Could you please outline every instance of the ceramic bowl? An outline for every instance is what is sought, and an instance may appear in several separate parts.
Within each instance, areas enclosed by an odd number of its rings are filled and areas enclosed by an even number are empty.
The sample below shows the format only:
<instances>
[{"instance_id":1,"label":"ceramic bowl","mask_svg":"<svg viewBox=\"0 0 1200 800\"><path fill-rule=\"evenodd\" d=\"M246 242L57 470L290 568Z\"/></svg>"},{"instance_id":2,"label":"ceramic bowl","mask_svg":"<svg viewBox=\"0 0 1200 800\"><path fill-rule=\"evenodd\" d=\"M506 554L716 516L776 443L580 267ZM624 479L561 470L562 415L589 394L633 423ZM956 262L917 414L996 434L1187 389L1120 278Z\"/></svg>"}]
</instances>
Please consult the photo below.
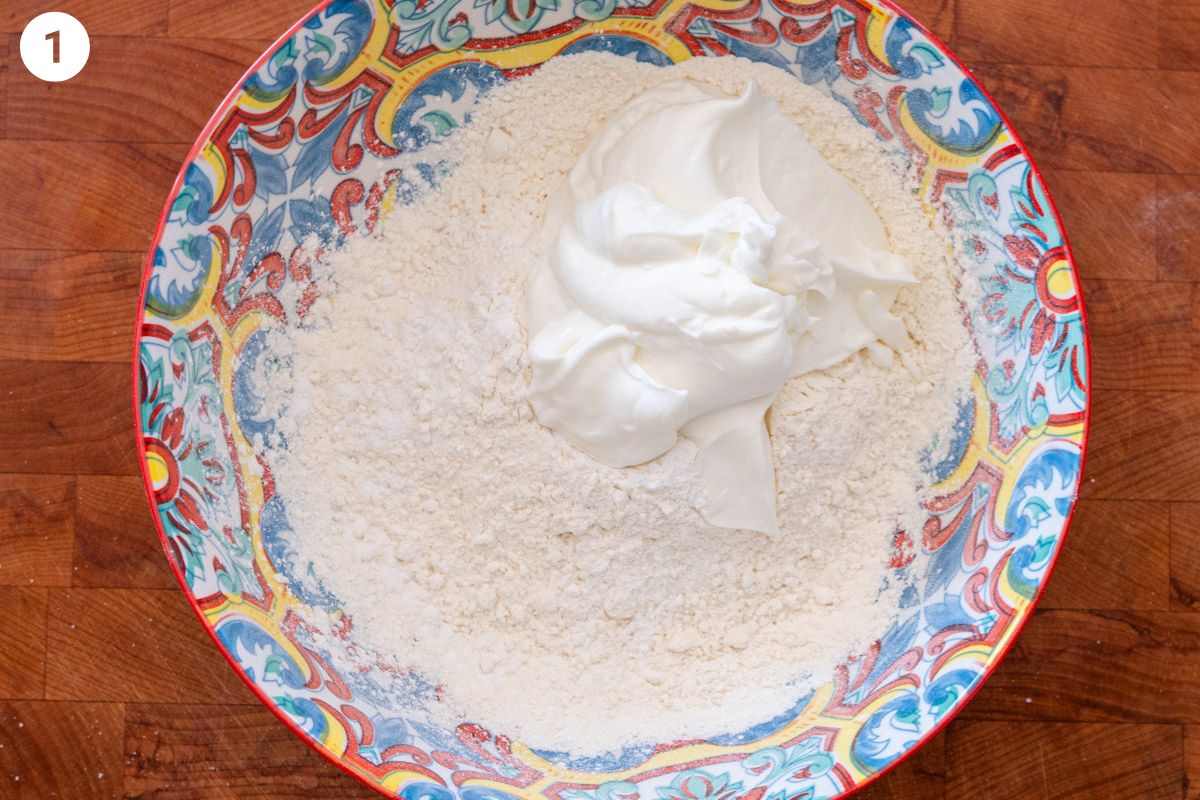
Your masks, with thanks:
<instances>
[{"instance_id":1,"label":"ceramic bowl","mask_svg":"<svg viewBox=\"0 0 1200 800\"><path fill-rule=\"evenodd\" d=\"M1059 220L1029 153L984 90L944 46L891 3L866 0L329 0L301 20L261 57L215 112L187 157L166 204L145 271L135 359L135 407L141 463L162 541L182 587L212 639L265 705L320 753L380 793L412 799L546 797L561 800L837 798L879 775L939 731L993 670L1027 619L1059 552L1080 481L1088 415L1087 335L1077 276ZM378 670L338 672L331 664L329 635L306 621L334 603L287 582L281 501L251 442L270 427L246 375L262 353L266 326L302 314L315 293L297 241L313 230L333 239L373 225L403 182L385 174L401 140L417 148L462 122L482 92L557 55L599 49L659 66L693 57L739 56L772 63L840 101L878 137L905 151L919 172L921 199L949 219L982 300L967 312L981 353L972 399L961 408L961 435L935 471L939 483L923 530L908 532L908 544L930 551L924 590L866 655L846 662L789 715L705 741L672 743L581 761L535 750L476 724L436 730L405 716L404 698L386 693Z\"/></svg>"}]
</instances>

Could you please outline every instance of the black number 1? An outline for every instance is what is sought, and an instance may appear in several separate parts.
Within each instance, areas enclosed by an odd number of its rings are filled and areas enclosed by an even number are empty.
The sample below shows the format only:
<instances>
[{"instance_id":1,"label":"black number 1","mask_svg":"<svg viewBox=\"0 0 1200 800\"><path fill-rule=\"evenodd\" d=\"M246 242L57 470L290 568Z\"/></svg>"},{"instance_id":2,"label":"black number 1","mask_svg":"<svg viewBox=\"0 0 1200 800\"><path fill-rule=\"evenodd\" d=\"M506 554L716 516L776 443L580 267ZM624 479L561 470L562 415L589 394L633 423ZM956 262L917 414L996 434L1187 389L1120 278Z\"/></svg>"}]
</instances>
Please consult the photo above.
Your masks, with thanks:
<instances>
[{"instance_id":1,"label":"black number 1","mask_svg":"<svg viewBox=\"0 0 1200 800\"><path fill-rule=\"evenodd\" d=\"M60 31L55 30L45 35L45 39L52 41L53 55L53 63L60 63Z\"/></svg>"}]
</instances>

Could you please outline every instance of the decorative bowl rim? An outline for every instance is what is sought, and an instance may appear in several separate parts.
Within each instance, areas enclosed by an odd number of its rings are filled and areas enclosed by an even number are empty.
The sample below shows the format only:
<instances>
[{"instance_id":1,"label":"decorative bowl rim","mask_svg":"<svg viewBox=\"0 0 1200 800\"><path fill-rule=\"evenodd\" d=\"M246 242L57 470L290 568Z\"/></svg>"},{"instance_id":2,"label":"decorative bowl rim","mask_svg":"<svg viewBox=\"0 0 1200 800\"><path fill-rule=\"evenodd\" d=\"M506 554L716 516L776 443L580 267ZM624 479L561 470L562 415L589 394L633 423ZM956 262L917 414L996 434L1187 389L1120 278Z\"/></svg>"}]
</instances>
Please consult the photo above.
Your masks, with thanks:
<instances>
[{"instance_id":1,"label":"decorative bowl rim","mask_svg":"<svg viewBox=\"0 0 1200 800\"><path fill-rule=\"evenodd\" d=\"M132 359L132 397L139 471L147 498L153 510L155 495L148 466L139 398L139 356L142 343L147 291L155 261L155 251L163 237L173 201L183 185L190 166L242 92L245 85L271 58L316 15L339 0L317 0L316 4L296 20L256 58L220 102L189 148L169 191L153 235L140 282L138 307L135 314ZM154 526L173 574L194 613L218 651L250 691L279 721L316 753L362 785L383 795L383 788L371 782L313 739L237 664L204 613L178 565L171 557L170 545L159 514L153 513ZM1008 640L999 644L990 663L957 704L955 710L933 726L897 758L840 797L852 796L905 763L940 733L992 677L1028 623L1062 555L1062 550L1079 505L1078 490L1063 523L1058 544L1035 593ZM865 0L904 19L926 38L976 85L997 114L1020 154L1026 159L1034 179L1045 187L1044 175L1025 142L1006 113L980 79L939 36L894 0ZM1052 194L1045 192L1050 214L1063 238L1065 258L1077 287L1080 277L1070 239ZM1089 385L1085 395L1080 438L1080 477L1085 473L1091 428L1092 390ZM1090 327L1082 290L1076 294L1083 337L1083 352L1088 376L1093 372Z\"/></svg>"}]
</instances>

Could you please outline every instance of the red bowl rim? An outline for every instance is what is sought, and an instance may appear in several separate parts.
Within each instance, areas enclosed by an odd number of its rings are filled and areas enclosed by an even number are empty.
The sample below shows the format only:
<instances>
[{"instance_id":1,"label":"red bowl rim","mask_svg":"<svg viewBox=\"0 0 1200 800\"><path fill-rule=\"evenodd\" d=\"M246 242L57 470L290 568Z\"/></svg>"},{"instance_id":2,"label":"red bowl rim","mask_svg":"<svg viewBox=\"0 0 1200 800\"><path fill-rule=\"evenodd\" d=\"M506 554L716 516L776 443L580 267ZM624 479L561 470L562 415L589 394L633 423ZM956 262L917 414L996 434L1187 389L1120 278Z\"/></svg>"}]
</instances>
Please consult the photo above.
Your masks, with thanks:
<instances>
[{"instance_id":1,"label":"red bowl rim","mask_svg":"<svg viewBox=\"0 0 1200 800\"><path fill-rule=\"evenodd\" d=\"M1056 204L1031 152L991 93L964 62L931 30L904 10L895 0L865 0L887 9L910 23L924 35L976 85L1000 117L1004 126L1045 192L1051 214L1063 238L1066 257L1075 284L1083 333L1083 346L1089 382L1083 414L1080 447L1080 483L1063 526L1057 547L1044 576L1012 635L1000 647L978 681L957 704L956 708L890 764L839 796L836 800L845 800L891 772L907 761L932 740L955 718L993 675L1029 621L1056 567L1077 509L1085 469L1091 423L1092 381L1091 337L1079 273L1069 239ZM132 396L139 470L152 512L155 508L154 491L146 464L146 453L140 409L139 382L140 352L147 286L153 270L155 251L161 241L173 201L184 182L187 170L243 89L245 83L291 38L312 18L335 0L320 0L313 8L297 20L259 56L222 100L193 143L173 183L158 222L142 275L133 341L132 376ZM194 613L220 653L259 701L311 749L366 787L387 796L380 785L369 780L313 739L298 725L250 678L229 653L200 607L173 555L159 514L152 513L155 528L173 573Z\"/></svg>"}]
</instances>

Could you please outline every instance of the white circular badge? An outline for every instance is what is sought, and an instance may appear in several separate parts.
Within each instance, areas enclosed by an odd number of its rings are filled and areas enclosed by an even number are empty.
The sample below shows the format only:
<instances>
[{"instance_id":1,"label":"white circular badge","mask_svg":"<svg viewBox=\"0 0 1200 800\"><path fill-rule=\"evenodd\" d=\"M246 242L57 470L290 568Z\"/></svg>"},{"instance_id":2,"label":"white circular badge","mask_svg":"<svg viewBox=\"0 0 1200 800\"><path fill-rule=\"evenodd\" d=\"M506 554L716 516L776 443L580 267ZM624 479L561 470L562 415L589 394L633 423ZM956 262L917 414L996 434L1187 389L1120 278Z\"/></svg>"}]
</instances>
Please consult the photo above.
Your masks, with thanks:
<instances>
[{"instance_id":1,"label":"white circular badge","mask_svg":"<svg viewBox=\"0 0 1200 800\"><path fill-rule=\"evenodd\" d=\"M76 18L64 12L46 12L32 19L22 33L20 41L20 55L25 66L36 77L49 82L65 81L77 75L86 63L90 52L90 42L86 29Z\"/></svg>"}]
</instances>

